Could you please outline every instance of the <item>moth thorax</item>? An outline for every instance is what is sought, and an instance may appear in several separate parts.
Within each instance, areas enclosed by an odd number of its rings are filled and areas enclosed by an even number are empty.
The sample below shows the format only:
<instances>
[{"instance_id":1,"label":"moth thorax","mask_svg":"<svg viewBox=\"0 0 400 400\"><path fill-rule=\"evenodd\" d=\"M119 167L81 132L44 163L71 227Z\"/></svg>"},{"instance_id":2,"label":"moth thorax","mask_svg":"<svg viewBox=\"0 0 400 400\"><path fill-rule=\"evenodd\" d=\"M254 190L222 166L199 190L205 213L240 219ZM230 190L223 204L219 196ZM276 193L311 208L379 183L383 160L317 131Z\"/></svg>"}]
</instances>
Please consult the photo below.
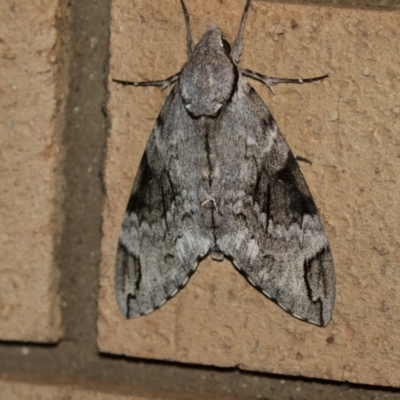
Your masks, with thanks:
<instances>
[{"instance_id":1,"label":"moth thorax","mask_svg":"<svg viewBox=\"0 0 400 400\"><path fill-rule=\"evenodd\" d=\"M221 39L218 45L213 42L213 46L209 47L200 41L188 63L182 69L179 83L181 96L186 110L194 117L206 116L213 117L219 113L230 99L234 91L236 82L237 72L236 67L230 58L226 53ZM206 35L201 40L209 39Z\"/></svg>"}]
</instances>

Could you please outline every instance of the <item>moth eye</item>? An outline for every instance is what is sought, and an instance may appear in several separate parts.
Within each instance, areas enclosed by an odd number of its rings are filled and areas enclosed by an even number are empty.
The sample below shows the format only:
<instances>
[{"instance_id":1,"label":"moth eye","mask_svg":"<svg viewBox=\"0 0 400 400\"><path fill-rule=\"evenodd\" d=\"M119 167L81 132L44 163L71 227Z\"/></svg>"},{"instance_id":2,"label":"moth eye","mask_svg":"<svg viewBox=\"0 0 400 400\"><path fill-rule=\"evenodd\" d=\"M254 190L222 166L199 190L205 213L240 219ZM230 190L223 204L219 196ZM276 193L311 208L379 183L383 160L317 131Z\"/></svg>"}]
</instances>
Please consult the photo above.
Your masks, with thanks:
<instances>
[{"instance_id":1,"label":"moth eye","mask_svg":"<svg viewBox=\"0 0 400 400\"><path fill-rule=\"evenodd\" d=\"M183 100L184 105L188 105L188 104L192 103L192 99L188 97L184 97L186 96L183 94L181 94L182 102Z\"/></svg>"},{"instance_id":2,"label":"moth eye","mask_svg":"<svg viewBox=\"0 0 400 400\"><path fill-rule=\"evenodd\" d=\"M184 98L182 97L183 102L186 109L190 108L191 102L192 104L192 99Z\"/></svg>"},{"instance_id":3,"label":"moth eye","mask_svg":"<svg viewBox=\"0 0 400 400\"><path fill-rule=\"evenodd\" d=\"M222 40L223 48L226 54L229 55L231 54L231 47L228 41L223 37Z\"/></svg>"}]
</instances>

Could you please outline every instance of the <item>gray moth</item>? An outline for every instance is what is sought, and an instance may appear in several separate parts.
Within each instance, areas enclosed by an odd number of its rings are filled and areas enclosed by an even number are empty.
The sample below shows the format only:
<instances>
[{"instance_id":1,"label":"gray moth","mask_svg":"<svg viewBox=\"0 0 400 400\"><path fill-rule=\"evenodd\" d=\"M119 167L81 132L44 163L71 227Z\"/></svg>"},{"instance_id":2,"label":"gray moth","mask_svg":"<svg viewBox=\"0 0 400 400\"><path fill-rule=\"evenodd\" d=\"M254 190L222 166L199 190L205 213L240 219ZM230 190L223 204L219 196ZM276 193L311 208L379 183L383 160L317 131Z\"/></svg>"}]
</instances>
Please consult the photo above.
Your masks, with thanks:
<instances>
[{"instance_id":1,"label":"gray moth","mask_svg":"<svg viewBox=\"0 0 400 400\"><path fill-rule=\"evenodd\" d=\"M193 45L189 16L184 0L180 0L186 24L188 61L178 73L165 80L142 82L133 82L113 79L121 85L172 87L149 138L131 193L122 225L116 257L115 282L116 296L120 311L127 319L147 314L163 305L185 285L201 260L209 254L215 260L229 259L253 286L293 316L313 324L324 326L330 321L335 301L335 276L332 256L319 214L295 157L289 148L268 108L250 84L247 78L257 79L272 90L272 85L279 83L305 83L325 79L327 75L306 79L272 78L238 66L243 47L244 28L251 0L246 1L237 36L232 46L225 39L217 26L209 26L196 46Z\"/></svg>"}]
</instances>

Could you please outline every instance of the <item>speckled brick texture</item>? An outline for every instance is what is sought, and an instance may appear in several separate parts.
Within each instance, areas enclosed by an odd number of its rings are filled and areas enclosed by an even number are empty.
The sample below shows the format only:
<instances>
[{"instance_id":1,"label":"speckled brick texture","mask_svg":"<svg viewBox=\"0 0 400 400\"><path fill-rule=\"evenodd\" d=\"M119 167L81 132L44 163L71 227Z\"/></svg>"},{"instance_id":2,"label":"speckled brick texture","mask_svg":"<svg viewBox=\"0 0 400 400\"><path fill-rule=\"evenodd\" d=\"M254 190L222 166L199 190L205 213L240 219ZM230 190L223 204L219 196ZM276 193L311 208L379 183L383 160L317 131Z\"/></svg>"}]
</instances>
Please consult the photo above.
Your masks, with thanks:
<instances>
[{"instance_id":1,"label":"speckled brick texture","mask_svg":"<svg viewBox=\"0 0 400 400\"><path fill-rule=\"evenodd\" d=\"M60 314L57 290L57 272L54 260L54 249L56 230L55 213L58 184L57 166L60 158L57 127L60 121L56 100L58 36L55 26L58 1L47 0L38 2L6 1L0 2L0 92L0 227L0 339L18 341L52 342L60 338Z\"/></svg>"},{"instance_id":2,"label":"speckled brick texture","mask_svg":"<svg viewBox=\"0 0 400 400\"><path fill-rule=\"evenodd\" d=\"M84 385L70 384L35 384L23 382L0 380L0 395L1 399L14 400L178 400L182 399L189 400L204 400L205 397L192 396L187 394L182 396L178 395L158 394L147 394L130 393L119 388L102 386L98 384L94 387L89 384Z\"/></svg>"},{"instance_id":3,"label":"speckled brick texture","mask_svg":"<svg viewBox=\"0 0 400 400\"><path fill-rule=\"evenodd\" d=\"M136 171L148 137L167 93L154 88L124 88L111 82L111 78L132 80L161 79L178 71L186 60L184 23L178 0L159 1L155 0L120 0L113 2L112 9L108 114L110 123L105 172L106 200L104 211L98 341L101 351L138 357L229 367L237 366L243 369L381 385L400 386L400 188L398 184L400 148L400 54L398 47L400 13L324 7L274 4L258 1L252 3L245 34L245 46L241 65L271 76L306 77L330 73L328 80L302 86L286 85L276 86L274 95L257 83L252 83L270 108L294 153L312 160L312 166L302 162L301 167L322 215L333 252L337 276L337 300L332 322L324 329L296 320L250 286L228 261L220 263L205 259L184 289L161 309L147 316L127 321L120 315L116 304L113 285L114 259L121 222ZM218 24L231 42L235 36L244 2L186 0L196 41L209 23Z\"/></svg>"}]
</instances>

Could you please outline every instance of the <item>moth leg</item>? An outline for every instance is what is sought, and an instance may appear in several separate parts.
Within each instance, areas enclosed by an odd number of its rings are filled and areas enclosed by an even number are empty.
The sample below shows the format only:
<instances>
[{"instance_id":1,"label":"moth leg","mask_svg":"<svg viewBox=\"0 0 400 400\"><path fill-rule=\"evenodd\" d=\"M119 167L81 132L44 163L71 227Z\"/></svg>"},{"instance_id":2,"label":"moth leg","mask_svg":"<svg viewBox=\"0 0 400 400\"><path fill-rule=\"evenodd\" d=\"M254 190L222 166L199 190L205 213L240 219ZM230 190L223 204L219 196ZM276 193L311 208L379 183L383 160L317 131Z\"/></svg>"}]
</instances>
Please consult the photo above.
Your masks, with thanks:
<instances>
[{"instance_id":1,"label":"moth leg","mask_svg":"<svg viewBox=\"0 0 400 400\"><path fill-rule=\"evenodd\" d=\"M247 17L251 1L252 0L247 0L245 6L242 16L238 32L234 42L231 54L232 60L236 63L238 63L243 49L243 44L244 30Z\"/></svg>"},{"instance_id":2,"label":"moth leg","mask_svg":"<svg viewBox=\"0 0 400 400\"><path fill-rule=\"evenodd\" d=\"M188 13L184 0L180 0L183 11L185 22L186 29L187 49L187 54L189 59L190 59L193 51L193 44L192 33L191 29L189 13Z\"/></svg>"},{"instance_id":3,"label":"moth leg","mask_svg":"<svg viewBox=\"0 0 400 400\"><path fill-rule=\"evenodd\" d=\"M303 79L282 78L270 77L264 75L247 69L240 69L240 71L243 75L248 77L259 81L266 85L271 91L274 95L275 93L272 87L273 85L281 83L286 83L297 84L310 83L316 81L322 80L328 77L328 74L321 76Z\"/></svg>"},{"instance_id":4,"label":"moth leg","mask_svg":"<svg viewBox=\"0 0 400 400\"><path fill-rule=\"evenodd\" d=\"M206 200L201 203L201 207L204 207L207 203L211 202L214 206L215 210L219 213L218 207L216 202L214 198L210 196L207 196Z\"/></svg>"},{"instance_id":5,"label":"moth leg","mask_svg":"<svg viewBox=\"0 0 400 400\"><path fill-rule=\"evenodd\" d=\"M306 163L310 165L312 165L312 162L308 159L307 158L302 156L297 155L296 154L295 159L298 161Z\"/></svg>"},{"instance_id":6,"label":"moth leg","mask_svg":"<svg viewBox=\"0 0 400 400\"><path fill-rule=\"evenodd\" d=\"M126 80L113 79L113 83L114 82L124 85L122 86L133 86L137 87L142 86L153 86L160 87L164 89L176 82L179 77L180 73L177 73L163 80L145 81L141 82L125 81Z\"/></svg>"}]
</instances>

